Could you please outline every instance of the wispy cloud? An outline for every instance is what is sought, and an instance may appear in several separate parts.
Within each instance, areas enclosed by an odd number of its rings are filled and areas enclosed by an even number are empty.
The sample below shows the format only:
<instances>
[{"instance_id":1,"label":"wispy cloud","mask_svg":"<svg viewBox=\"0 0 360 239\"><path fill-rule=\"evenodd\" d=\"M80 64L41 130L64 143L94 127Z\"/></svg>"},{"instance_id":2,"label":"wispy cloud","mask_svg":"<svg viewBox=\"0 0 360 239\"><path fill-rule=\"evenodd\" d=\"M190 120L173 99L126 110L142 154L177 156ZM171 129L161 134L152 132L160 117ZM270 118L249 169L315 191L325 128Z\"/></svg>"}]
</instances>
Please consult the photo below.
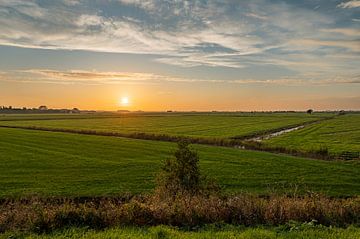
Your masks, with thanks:
<instances>
[{"instance_id":1,"label":"wispy cloud","mask_svg":"<svg viewBox=\"0 0 360 239\"><path fill-rule=\"evenodd\" d=\"M354 74L327 76L320 74L315 75L311 74L295 76L291 76L274 79L261 80L257 79L245 79L223 80L217 80L193 78L175 77L164 75L134 72L112 72L90 71L78 70L62 71L47 69L28 69L28 70L5 72L0 72L0 80L7 81L27 83L40 83L63 84L78 84L93 85L116 84L157 84L166 82L171 83L192 84L196 83L227 84L259 84L282 85L320 85L343 84L360 84L360 75Z\"/></svg>"},{"instance_id":2,"label":"wispy cloud","mask_svg":"<svg viewBox=\"0 0 360 239\"><path fill-rule=\"evenodd\" d=\"M142 8L148 10L156 10L156 4L154 0L117 0L121 3L128 5L134 5L134 6Z\"/></svg>"},{"instance_id":3,"label":"wispy cloud","mask_svg":"<svg viewBox=\"0 0 360 239\"><path fill-rule=\"evenodd\" d=\"M350 28L333 28L329 29L323 29L320 31L331 33L339 33L344 35L356 37L360 37L360 29Z\"/></svg>"},{"instance_id":4,"label":"wispy cloud","mask_svg":"<svg viewBox=\"0 0 360 239\"><path fill-rule=\"evenodd\" d=\"M308 39L296 39L298 40L293 40L288 43L301 46L320 47L324 46L331 47L335 47L346 48L356 52L360 52L360 46L359 41L355 40L326 40Z\"/></svg>"},{"instance_id":5,"label":"wispy cloud","mask_svg":"<svg viewBox=\"0 0 360 239\"><path fill-rule=\"evenodd\" d=\"M201 66L235 68L239 69L267 64L271 64L297 71L303 66L310 63L308 59L322 59L321 70L327 70L332 63L323 57L334 55L334 48L338 51L345 50L354 54L359 52L359 31L357 27L335 28L335 18L309 8L295 6L285 2L274 2L261 0L253 1L187 1L131 0L101 1L86 5L87 0L62 0L51 6L35 0L24 1L16 0L0 0L0 45L34 48L49 49L84 50L88 51L122 53L145 54L152 55L156 62L183 67L192 67ZM303 61L291 59L295 51L301 51L308 56ZM351 1L338 4L339 7L354 7L360 1ZM339 64L351 60L342 58ZM118 11L109 11L110 8L118 7ZM332 7L336 9L336 3Z\"/></svg>"},{"instance_id":6,"label":"wispy cloud","mask_svg":"<svg viewBox=\"0 0 360 239\"><path fill-rule=\"evenodd\" d=\"M79 5L81 2L81 0L63 0L65 5L72 6Z\"/></svg>"},{"instance_id":7,"label":"wispy cloud","mask_svg":"<svg viewBox=\"0 0 360 239\"><path fill-rule=\"evenodd\" d=\"M343 2L336 6L343 8L356 8L360 7L360 1L358 0L351 0L353 1Z\"/></svg>"},{"instance_id":8,"label":"wispy cloud","mask_svg":"<svg viewBox=\"0 0 360 239\"><path fill-rule=\"evenodd\" d=\"M245 16L251 17L256 19L263 20L267 20L268 18L269 17L265 16L253 13L246 13Z\"/></svg>"},{"instance_id":9,"label":"wispy cloud","mask_svg":"<svg viewBox=\"0 0 360 239\"><path fill-rule=\"evenodd\" d=\"M89 84L93 85L112 84L155 84L161 82L209 82L225 82L223 81L209 80L186 78L168 76L149 73L125 72L114 72L92 71L76 70L62 71L47 69L30 69L21 71L9 72L3 75L7 80L22 81L26 80L26 82L39 83L45 83L74 84Z\"/></svg>"}]
</instances>

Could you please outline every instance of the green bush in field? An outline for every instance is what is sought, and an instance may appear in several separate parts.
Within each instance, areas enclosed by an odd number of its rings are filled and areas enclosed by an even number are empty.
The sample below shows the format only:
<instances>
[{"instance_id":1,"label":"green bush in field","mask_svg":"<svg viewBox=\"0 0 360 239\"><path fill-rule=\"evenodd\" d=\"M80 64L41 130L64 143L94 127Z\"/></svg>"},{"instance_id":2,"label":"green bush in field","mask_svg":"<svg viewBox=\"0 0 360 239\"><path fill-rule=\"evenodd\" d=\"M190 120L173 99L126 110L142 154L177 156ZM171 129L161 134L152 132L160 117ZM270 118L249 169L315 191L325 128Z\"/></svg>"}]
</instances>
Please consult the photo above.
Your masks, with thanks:
<instances>
[{"instance_id":1,"label":"green bush in field","mask_svg":"<svg viewBox=\"0 0 360 239\"><path fill-rule=\"evenodd\" d=\"M212 181L201 175L199 165L199 157L197 152L189 147L189 141L183 140L178 143L178 148L175 152L173 158L168 158L165 163L162 169L157 178L157 186L156 190L158 194L165 196L175 196L181 194L188 194L193 195L201 193L211 193L215 192L219 190L218 186Z\"/></svg>"},{"instance_id":2,"label":"green bush in field","mask_svg":"<svg viewBox=\"0 0 360 239\"><path fill-rule=\"evenodd\" d=\"M193 194L199 192L200 188L200 179L199 158L197 152L189 148L189 143L186 141L180 141L178 144L178 148L174 154L175 158L170 158L166 160L161 172L160 173L157 178L158 187L157 189L164 193L175 195L179 192L188 192Z\"/></svg>"}]
</instances>

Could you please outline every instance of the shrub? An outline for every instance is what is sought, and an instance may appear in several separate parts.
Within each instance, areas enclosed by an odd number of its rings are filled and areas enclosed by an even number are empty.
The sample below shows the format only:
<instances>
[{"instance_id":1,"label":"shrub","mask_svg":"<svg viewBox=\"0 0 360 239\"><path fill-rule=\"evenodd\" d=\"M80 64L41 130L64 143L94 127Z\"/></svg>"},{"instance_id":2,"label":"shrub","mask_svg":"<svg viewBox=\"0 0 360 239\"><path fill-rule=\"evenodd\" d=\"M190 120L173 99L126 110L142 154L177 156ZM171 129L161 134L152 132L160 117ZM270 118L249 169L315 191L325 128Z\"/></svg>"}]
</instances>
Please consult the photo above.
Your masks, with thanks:
<instances>
[{"instance_id":1,"label":"shrub","mask_svg":"<svg viewBox=\"0 0 360 239\"><path fill-rule=\"evenodd\" d=\"M198 193L200 189L200 170L198 165L199 159L198 155L196 151L190 149L188 141L183 140L178 143L178 148L174 154L175 158L170 158L166 160L161 172L159 174L157 178L157 185L158 183L157 191L162 194L166 194L170 196L174 196L180 192L185 192L189 193L194 194Z\"/></svg>"},{"instance_id":2,"label":"shrub","mask_svg":"<svg viewBox=\"0 0 360 239\"><path fill-rule=\"evenodd\" d=\"M157 178L157 186L155 195L161 196L163 198L174 198L175 196L184 195L210 194L214 192L218 192L219 188L215 182L201 175L199 167L199 157L196 151L192 150L189 146L189 141L183 140L178 142L178 149L174 152L174 157L166 160L162 169Z\"/></svg>"}]
</instances>

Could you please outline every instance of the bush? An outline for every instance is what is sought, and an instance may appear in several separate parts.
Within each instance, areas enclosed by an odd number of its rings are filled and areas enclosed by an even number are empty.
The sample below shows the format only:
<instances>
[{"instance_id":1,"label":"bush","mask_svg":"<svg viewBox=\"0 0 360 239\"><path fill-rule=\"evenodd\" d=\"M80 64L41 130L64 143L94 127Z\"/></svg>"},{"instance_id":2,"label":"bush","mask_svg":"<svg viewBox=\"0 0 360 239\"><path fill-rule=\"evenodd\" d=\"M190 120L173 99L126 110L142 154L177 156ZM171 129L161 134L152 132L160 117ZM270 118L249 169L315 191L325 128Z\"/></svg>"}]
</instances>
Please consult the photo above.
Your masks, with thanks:
<instances>
[{"instance_id":1,"label":"bush","mask_svg":"<svg viewBox=\"0 0 360 239\"><path fill-rule=\"evenodd\" d=\"M209 194L213 192L218 192L219 188L215 182L205 177L201 176L199 165L199 157L196 151L192 150L189 146L189 141L183 140L178 143L178 149L174 152L174 157L166 160L162 169L157 178L156 195L167 198L173 198L177 196L185 194L188 195Z\"/></svg>"}]
</instances>

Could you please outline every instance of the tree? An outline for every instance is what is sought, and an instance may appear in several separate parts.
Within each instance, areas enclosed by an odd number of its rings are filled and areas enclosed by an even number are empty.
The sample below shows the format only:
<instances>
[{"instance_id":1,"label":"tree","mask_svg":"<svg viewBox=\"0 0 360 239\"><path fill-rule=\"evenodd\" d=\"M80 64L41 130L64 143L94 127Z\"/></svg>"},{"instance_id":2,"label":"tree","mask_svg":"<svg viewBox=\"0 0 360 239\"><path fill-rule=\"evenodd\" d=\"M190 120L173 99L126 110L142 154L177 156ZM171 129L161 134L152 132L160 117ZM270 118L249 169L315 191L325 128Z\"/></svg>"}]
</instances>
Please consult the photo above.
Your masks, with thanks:
<instances>
[{"instance_id":1,"label":"tree","mask_svg":"<svg viewBox=\"0 0 360 239\"><path fill-rule=\"evenodd\" d=\"M178 148L175 152L173 157L166 160L157 178L157 184L156 193L162 197L170 198L180 194L181 195L185 194L190 195L201 194L208 195L220 192L220 188L214 181L202 176L200 172L199 163L199 157L196 151L192 150L189 146L189 141L180 141L178 144Z\"/></svg>"},{"instance_id":2,"label":"tree","mask_svg":"<svg viewBox=\"0 0 360 239\"><path fill-rule=\"evenodd\" d=\"M313 112L313 110L312 109L308 109L307 112L307 114L312 114Z\"/></svg>"},{"instance_id":3,"label":"tree","mask_svg":"<svg viewBox=\"0 0 360 239\"><path fill-rule=\"evenodd\" d=\"M178 192L185 192L183 191L194 193L198 192L200 188L200 172L198 164L199 158L197 152L190 149L188 141L182 141L178 143L178 148L174 154L175 158L170 158L166 160L161 172L158 177L157 180L159 188L163 191L171 194L175 194Z\"/></svg>"}]
</instances>

